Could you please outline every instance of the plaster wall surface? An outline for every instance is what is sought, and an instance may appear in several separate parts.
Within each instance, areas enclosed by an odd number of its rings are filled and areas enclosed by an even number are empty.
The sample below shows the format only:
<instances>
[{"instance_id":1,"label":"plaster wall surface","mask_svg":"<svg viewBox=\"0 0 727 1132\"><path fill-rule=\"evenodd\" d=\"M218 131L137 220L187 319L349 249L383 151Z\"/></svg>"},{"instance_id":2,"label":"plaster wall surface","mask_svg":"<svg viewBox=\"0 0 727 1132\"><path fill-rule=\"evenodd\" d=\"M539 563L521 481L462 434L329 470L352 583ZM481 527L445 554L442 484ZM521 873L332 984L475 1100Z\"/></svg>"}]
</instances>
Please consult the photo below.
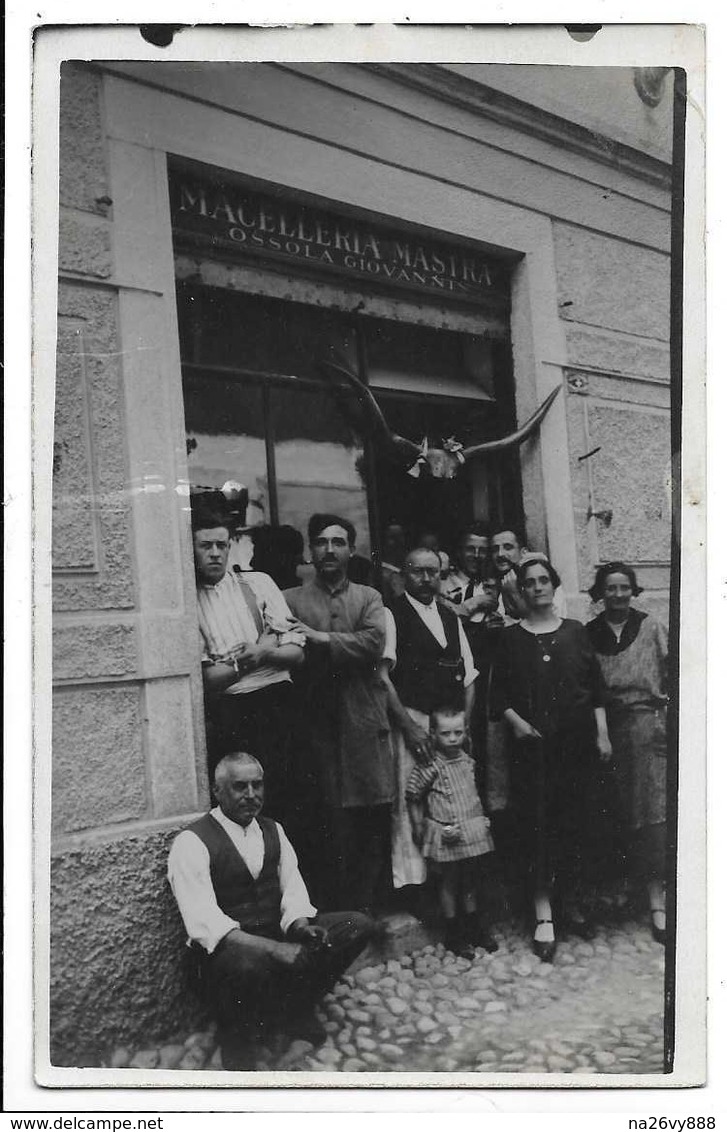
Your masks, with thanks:
<instances>
[{"instance_id":1,"label":"plaster wall surface","mask_svg":"<svg viewBox=\"0 0 727 1132\"><path fill-rule=\"evenodd\" d=\"M284 145L296 137L308 141L307 152L311 154L313 141L367 158L368 166L361 177L376 180L377 165L417 172L437 182L462 188L625 239L631 239L667 251L669 244L669 199L663 189L642 195L611 179L611 171L579 156L565 169L550 161L547 152L521 154L510 142L515 130L503 136L497 125L470 111L460 110L456 125L436 114L431 122L421 94L412 91L406 104L399 95L393 104L381 96L391 80L379 79L376 105L351 85L346 65L298 65L294 70L257 64L225 64L212 73L202 64L161 63L151 66L146 63L113 63L108 70L159 85L188 99L190 106L200 100L211 101L231 114L262 122L279 132L279 144ZM447 211L443 211L438 228L447 229Z\"/></svg>"},{"instance_id":2,"label":"plaster wall surface","mask_svg":"<svg viewBox=\"0 0 727 1132\"><path fill-rule=\"evenodd\" d=\"M570 367L567 371L569 450L580 591L587 591L598 563L619 558L634 565L662 613L668 612L668 565L671 553L671 455L669 371L670 300L668 258L653 250L559 223L554 226L560 316L565 324Z\"/></svg>"},{"instance_id":3,"label":"plaster wall surface","mask_svg":"<svg viewBox=\"0 0 727 1132\"><path fill-rule=\"evenodd\" d=\"M561 318L591 327L610 329L641 337L653 342L669 342L669 282L668 257L664 254L598 233L586 231L568 224L556 223L554 227Z\"/></svg>"},{"instance_id":4,"label":"plaster wall surface","mask_svg":"<svg viewBox=\"0 0 727 1132\"><path fill-rule=\"evenodd\" d=\"M197 1029L204 1019L203 1008L195 992L186 961L183 926L166 878L166 857L178 825L170 824L166 829L149 829L61 846L52 863L51 940L51 997L53 1016L51 1031L51 1062L57 1065L94 1065L124 1042L148 1042Z\"/></svg>"},{"instance_id":5,"label":"plaster wall surface","mask_svg":"<svg viewBox=\"0 0 727 1132\"><path fill-rule=\"evenodd\" d=\"M61 205L106 216L106 206L101 200L109 194L104 149L104 128L101 98L101 81L99 75L84 69L63 67L59 132L59 200Z\"/></svg>"},{"instance_id":6,"label":"plaster wall surface","mask_svg":"<svg viewBox=\"0 0 727 1132\"><path fill-rule=\"evenodd\" d=\"M668 386L670 379L670 355L668 343L662 340L646 339L616 330L581 326L576 322L569 322L566 328L569 361L575 368L600 369L610 376L619 375L633 375L658 381Z\"/></svg>"},{"instance_id":7,"label":"plaster wall surface","mask_svg":"<svg viewBox=\"0 0 727 1132\"><path fill-rule=\"evenodd\" d=\"M598 539L600 560L627 559L636 565L653 561L668 561L670 553L670 522L669 499L671 460L668 418L665 414L637 410L628 406L612 406L594 401L588 404L588 426L590 442L601 447L607 458L602 460L594 458L591 465L593 496L596 509L606 507L613 512L613 521L600 529Z\"/></svg>"},{"instance_id":8,"label":"plaster wall surface","mask_svg":"<svg viewBox=\"0 0 727 1132\"><path fill-rule=\"evenodd\" d=\"M448 69L464 75L472 81L490 86L577 123L665 160L670 160L672 131L671 96L673 86L673 73L665 75L661 101L654 107L647 106L637 94L632 67L606 67L482 64L446 64Z\"/></svg>"},{"instance_id":9,"label":"plaster wall surface","mask_svg":"<svg viewBox=\"0 0 727 1132\"><path fill-rule=\"evenodd\" d=\"M129 609L135 604L126 462L122 422L123 406L116 321L116 300L114 292L61 279L59 293L54 496L53 502L54 612Z\"/></svg>"},{"instance_id":10,"label":"plaster wall surface","mask_svg":"<svg viewBox=\"0 0 727 1132\"><path fill-rule=\"evenodd\" d=\"M56 689L54 700L53 731L54 739L53 798L53 828L55 833L68 833L140 818L146 811L146 778L143 747L143 723L138 685L128 685L121 687L79 687Z\"/></svg>"}]
</instances>

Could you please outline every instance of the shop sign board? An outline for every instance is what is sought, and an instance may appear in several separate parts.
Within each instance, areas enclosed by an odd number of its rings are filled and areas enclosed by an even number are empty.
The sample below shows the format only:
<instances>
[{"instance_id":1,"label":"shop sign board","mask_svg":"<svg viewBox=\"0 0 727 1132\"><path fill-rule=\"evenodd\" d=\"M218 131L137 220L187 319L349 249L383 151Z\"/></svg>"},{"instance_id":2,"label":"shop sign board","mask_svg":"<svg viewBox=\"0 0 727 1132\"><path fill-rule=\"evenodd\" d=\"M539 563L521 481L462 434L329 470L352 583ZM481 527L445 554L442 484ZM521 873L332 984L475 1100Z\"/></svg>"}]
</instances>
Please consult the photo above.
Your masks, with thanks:
<instances>
[{"instance_id":1,"label":"shop sign board","mask_svg":"<svg viewBox=\"0 0 727 1132\"><path fill-rule=\"evenodd\" d=\"M447 296L479 301L506 297L508 270L505 262L483 255L468 247L430 239L298 203L289 197L261 193L233 183L226 183L171 169L170 184L172 225L177 242L275 260L290 267L296 264L382 283Z\"/></svg>"}]
</instances>

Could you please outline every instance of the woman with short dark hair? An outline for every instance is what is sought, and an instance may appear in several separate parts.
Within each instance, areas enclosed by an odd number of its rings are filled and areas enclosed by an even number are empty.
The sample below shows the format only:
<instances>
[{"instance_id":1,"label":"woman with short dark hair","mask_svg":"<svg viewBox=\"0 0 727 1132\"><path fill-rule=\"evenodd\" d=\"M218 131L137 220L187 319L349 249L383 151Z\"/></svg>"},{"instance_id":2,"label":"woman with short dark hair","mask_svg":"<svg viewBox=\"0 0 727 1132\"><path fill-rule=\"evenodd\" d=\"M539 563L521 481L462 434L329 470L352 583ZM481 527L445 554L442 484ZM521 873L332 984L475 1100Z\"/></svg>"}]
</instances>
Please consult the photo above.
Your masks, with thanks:
<instances>
[{"instance_id":1,"label":"woman with short dark hair","mask_svg":"<svg viewBox=\"0 0 727 1132\"><path fill-rule=\"evenodd\" d=\"M503 629L501 650L495 665L493 693L493 717L503 717L510 729L510 793L514 824L520 837L522 859L532 873L535 928L532 948L542 961L553 962L556 946L552 896L559 895L563 911L562 922L582 938L592 938L595 933L582 904L589 872L589 799L598 758L607 761L612 757L604 706L604 691L599 666L584 626L578 621L560 618L553 608L554 593L561 580L549 561L533 557L518 567L518 585L528 613L520 622Z\"/></svg>"},{"instance_id":2,"label":"woman with short dark hair","mask_svg":"<svg viewBox=\"0 0 727 1132\"><path fill-rule=\"evenodd\" d=\"M607 689L607 717L614 750L614 768L623 825L628 831L627 857L629 875L647 887L652 920L652 934L658 942L665 943L666 775L667 771L666 724L668 642L666 630L658 619L631 607L631 600L642 592L632 567L618 561L600 567L590 592L593 602L604 601L604 610L586 626L592 644L596 652Z\"/></svg>"}]
</instances>

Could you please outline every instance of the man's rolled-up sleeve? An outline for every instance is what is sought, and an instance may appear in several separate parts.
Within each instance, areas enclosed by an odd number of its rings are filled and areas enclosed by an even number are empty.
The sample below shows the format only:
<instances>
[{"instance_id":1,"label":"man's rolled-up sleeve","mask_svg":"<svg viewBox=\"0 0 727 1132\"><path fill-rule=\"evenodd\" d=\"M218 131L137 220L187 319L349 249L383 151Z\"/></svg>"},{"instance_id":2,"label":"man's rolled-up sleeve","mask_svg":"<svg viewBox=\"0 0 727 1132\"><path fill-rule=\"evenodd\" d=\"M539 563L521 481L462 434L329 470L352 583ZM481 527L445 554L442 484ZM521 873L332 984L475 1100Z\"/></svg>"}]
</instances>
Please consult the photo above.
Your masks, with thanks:
<instances>
[{"instance_id":1,"label":"man's rolled-up sleeve","mask_svg":"<svg viewBox=\"0 0 727 1132\"><path fill-rule=\"evenodd\" d=\"M170 852L168 864L168 879L179 908L189 939L199 944L211 955L224 936L240 925L219 908L211 881L208 850L200 839L190 831L184 831L177 836Z\"/></svg>"},{"instance_id":2,"label":"man's rolled-up sleeve","mask_svg":"<svg viewBox=\"0 0 727 1132\"><path fill-rule=\"evenodd\" d=\"M282 593L273 580L266 575L259 574L254 577L254 590L262 609L265 629L278 635L280 645L294 644L302 648L305 647L306 639L304 633L296 628L296 621Z\"/></svg>"}]
</instances>

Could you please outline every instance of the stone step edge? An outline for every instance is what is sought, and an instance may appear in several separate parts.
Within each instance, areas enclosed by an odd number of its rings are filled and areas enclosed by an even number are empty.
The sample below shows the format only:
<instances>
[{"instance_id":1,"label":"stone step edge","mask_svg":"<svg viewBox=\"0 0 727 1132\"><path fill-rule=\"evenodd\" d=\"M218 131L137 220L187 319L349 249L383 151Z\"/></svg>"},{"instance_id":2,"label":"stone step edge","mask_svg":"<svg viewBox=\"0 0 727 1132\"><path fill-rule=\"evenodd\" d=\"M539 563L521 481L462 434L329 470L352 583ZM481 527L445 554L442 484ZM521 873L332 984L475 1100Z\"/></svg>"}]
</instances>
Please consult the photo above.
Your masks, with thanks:
<instances>
[{"instance_id":1,"label":"stone step edge","mask_svg":"<svg viewBox=\"0 0 727 1132\"><path fill-rule=\"evenodd\" d=\"M442 940L442 930L435 924L423 922L411 913L397 911L376 916L377 934L348 969L351 974L363 968L370 966L411 953L429 945L434 945Z\"/></svg>"}]
</instances>

